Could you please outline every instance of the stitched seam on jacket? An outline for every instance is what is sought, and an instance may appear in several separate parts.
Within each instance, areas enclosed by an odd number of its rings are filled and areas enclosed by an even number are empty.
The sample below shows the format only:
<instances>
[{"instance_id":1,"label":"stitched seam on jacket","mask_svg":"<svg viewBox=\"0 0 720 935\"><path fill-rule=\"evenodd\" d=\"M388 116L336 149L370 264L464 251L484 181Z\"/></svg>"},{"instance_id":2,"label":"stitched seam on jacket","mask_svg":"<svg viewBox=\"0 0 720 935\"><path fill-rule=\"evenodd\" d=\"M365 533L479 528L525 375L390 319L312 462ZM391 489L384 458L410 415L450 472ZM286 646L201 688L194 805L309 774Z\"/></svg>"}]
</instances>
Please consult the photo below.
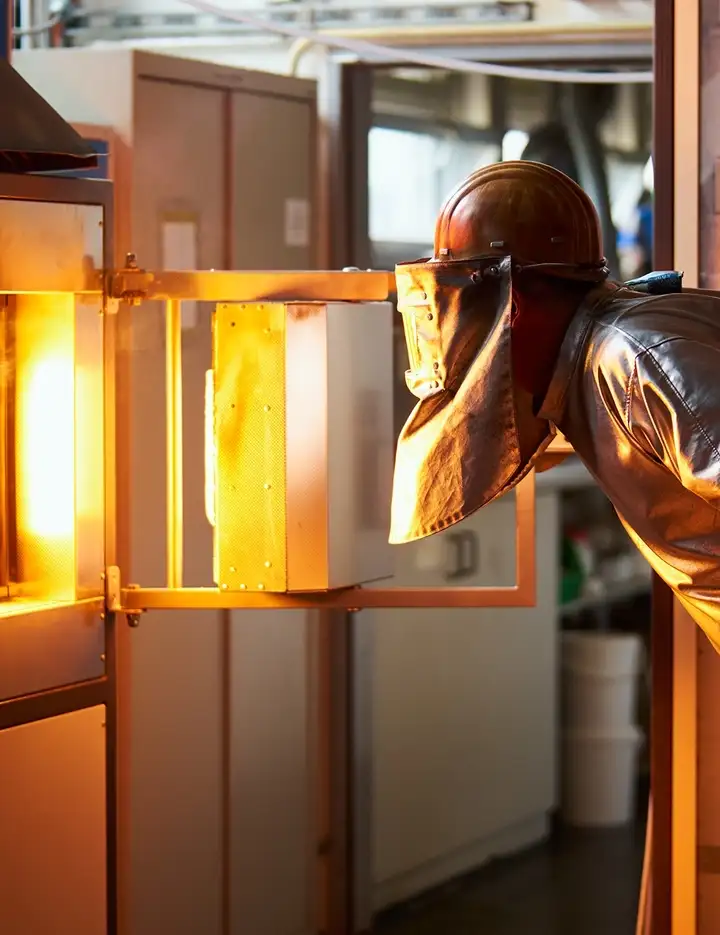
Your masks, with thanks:
<instances>
[{"instance_id":1,"label":"stitched seam on jacket","mask_svg":"<svg viewBox=\"0 0 720 935\"><path fill-rule=\"evenodd\" d=\"M631 421L631 399L637 377L638 359L640 355L636 355L633 363L633 367L628 384L625 395L624 413L626 423L628 430L632 432Z\"/></svg>"}]
</instances>

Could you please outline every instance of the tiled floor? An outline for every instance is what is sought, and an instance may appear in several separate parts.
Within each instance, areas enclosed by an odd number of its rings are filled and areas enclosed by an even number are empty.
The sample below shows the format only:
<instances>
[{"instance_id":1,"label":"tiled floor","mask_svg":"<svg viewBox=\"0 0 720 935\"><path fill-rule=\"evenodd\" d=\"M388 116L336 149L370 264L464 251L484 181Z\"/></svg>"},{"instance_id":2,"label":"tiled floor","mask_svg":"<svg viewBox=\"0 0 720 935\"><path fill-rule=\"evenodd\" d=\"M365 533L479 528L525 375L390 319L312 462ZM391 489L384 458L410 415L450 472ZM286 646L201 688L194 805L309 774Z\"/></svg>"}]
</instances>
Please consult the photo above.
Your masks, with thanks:
<instances>
[{"instance_id":1,"label":"tiled floor","mask_svg":"<svg viewBox=\"0 0 720 935\"><path fill-rule=\"evenodd\" d=\"M387 912L377 920L374 931L382 935L634 935L638 893L644 848L644 820L639 820L632 828L606 831L575 831L560 829L550 843L520 856L496 862L474 875L451 884L410 904Z\"/></svg>"}]
</instances>

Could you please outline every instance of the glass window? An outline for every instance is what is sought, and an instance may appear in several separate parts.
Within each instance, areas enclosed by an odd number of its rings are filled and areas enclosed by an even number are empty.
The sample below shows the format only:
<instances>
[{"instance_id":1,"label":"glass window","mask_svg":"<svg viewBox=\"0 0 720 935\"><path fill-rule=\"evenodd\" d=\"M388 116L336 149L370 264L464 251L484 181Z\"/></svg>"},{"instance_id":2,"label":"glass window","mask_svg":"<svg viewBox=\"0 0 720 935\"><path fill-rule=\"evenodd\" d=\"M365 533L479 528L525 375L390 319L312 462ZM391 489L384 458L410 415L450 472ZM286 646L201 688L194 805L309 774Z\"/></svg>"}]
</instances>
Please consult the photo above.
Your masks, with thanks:
<instances>
[{"instance_id":1,"label":"glass window","mask_svg":"<svg viewBox=\"0 0 720 935\"><path fill-rule=\"evenodd\" d=\"M446 136L380 127L373 127L369 137L369 219L370 239L374 242L391 242L426 245L432 243L437 215L448 194L460 181L477 168L498 160L500 154L498 145L462 140L450 133Z\"/></svg>"}]
</instances>

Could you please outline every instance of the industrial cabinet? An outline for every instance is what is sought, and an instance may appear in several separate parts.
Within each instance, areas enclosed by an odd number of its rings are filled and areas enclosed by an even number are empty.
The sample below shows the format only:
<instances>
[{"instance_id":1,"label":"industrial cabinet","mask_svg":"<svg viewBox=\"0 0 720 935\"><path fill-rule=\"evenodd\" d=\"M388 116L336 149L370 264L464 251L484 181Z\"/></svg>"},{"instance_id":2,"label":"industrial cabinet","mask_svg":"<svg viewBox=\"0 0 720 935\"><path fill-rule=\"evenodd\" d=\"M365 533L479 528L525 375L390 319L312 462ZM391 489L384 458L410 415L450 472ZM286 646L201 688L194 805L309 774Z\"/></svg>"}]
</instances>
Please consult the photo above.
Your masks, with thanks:
<instances>
[{"instance_id":1,"label":"industrial cabinet","mask_svg":"<svg viewBox=\"0 0 720 935\"><path fill-rule=\"evenodd\" d=\"M128 931L136 935L236 932L305 932L312 928L313 787L309 732L312 611L182 611L148 614L139 629L119 633L120 791L119 892ZM16 53L14 66L83 136L107 142L115 200L115 264L120 268L131 251L141 266L153 269L315 269L315 84L311 82L122 49L72 49ZM129 390L130 449L118 451L118 476L125 479L132 512L118 517L120 542L129 557L131 580L157 586L165 584L165 334L162 304L147 303L133 315L132 341L120 379ZM211 367L210 305L185 303L183 308L184 576L186 585L212 585L212 533L204 511L203 410L205 372Z\"/></svg>"},{"instance_id":2,"label":"industrial cabinet","mask_svg":"<svg viewBox=\"0 0 720 935\"><path fill-rule=\"evenodd\" d=\"M106 935L106 900L105 715L103 705L0 730L0 930L7 935Z\"/></svg>"}]
</instances>

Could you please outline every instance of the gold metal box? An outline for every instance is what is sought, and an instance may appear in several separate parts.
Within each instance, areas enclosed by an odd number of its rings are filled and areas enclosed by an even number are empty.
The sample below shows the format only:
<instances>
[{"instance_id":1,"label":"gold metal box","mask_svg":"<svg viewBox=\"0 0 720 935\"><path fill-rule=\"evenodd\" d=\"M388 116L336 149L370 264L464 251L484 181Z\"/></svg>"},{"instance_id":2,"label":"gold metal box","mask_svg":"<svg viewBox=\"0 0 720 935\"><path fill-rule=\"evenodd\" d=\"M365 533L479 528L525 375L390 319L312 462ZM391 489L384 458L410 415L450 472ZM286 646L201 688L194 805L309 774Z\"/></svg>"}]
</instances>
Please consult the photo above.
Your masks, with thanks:
<instances>
[{"instance_id":1,"label":"gold metal box","mask_svg":"<svg viewBox=\"0 0 720 935\"><path fill-rule=\"evenodd\" d=\"M219 303L213 315L213 371L208 374L206 450L207 511L215 530L215 582L224 591L303 592L349 587L392 576L392 553L387 541L387 506L390 500L394 449L392 414L392 307L387 303L267 303Z\"/></svg>"}]
</instances>

